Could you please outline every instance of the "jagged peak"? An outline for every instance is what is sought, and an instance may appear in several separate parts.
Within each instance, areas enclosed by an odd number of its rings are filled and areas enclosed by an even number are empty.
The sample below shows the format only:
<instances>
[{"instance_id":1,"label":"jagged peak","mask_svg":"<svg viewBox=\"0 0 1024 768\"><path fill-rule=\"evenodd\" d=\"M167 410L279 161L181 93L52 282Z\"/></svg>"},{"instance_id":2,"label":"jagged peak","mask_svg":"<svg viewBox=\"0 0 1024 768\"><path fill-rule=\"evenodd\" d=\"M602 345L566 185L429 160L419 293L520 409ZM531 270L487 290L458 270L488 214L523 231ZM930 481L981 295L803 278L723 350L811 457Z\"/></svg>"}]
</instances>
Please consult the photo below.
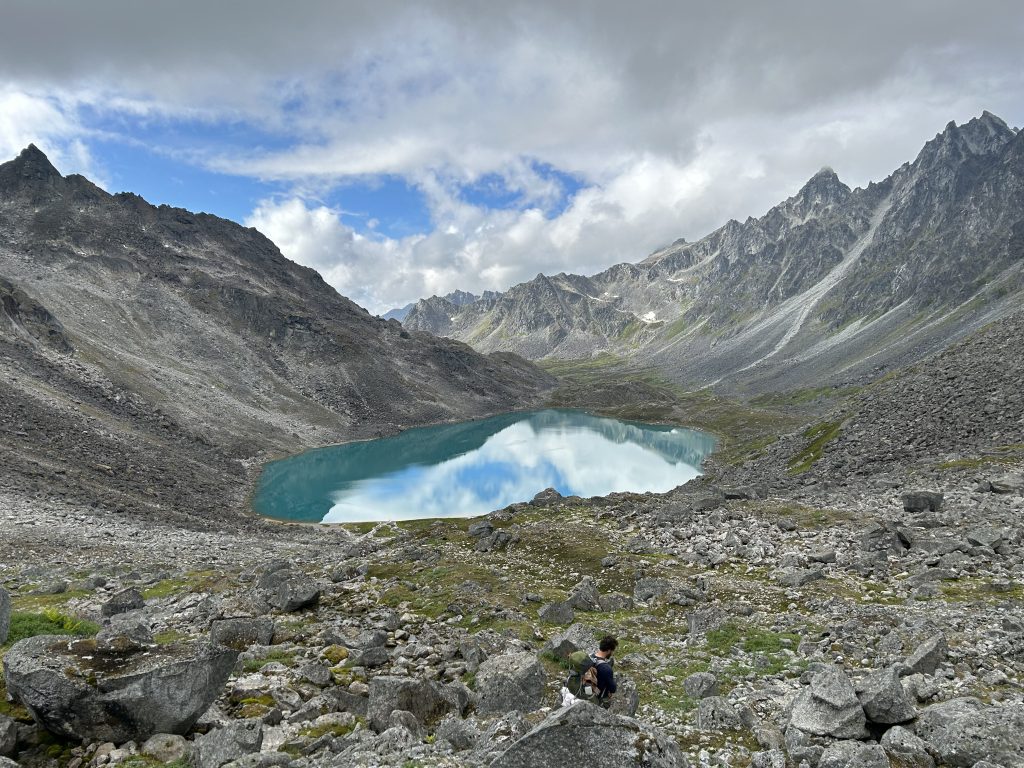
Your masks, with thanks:
<instances>
[{"instance_id":1,"label":"jagged peak","mask_svg":"<svg viewBox=\"0 0 1024 768\"><path fill-rule=\"evenodd\" d=\"M958 125L955 120L949 121L943 130L923 147L917 159L934 158L948 148L955 148L973 154L988 154L999 149L1017 135L1002 119L985 109L981 115L973 118L962 125Z\"/></svg>"},{"instance_id":2,"label":"jagged peak","mask_svg":"<svg viewBox=\"0 0 1024 768\"><path fill-rule=\"evenodd\" d=\"M59 172L51 163L45 153L32 143L22 150L16 158L0 166L0 177L9 185L13 183L39 182L50 183L63 178Z\"/></svg>"}]
</instances>

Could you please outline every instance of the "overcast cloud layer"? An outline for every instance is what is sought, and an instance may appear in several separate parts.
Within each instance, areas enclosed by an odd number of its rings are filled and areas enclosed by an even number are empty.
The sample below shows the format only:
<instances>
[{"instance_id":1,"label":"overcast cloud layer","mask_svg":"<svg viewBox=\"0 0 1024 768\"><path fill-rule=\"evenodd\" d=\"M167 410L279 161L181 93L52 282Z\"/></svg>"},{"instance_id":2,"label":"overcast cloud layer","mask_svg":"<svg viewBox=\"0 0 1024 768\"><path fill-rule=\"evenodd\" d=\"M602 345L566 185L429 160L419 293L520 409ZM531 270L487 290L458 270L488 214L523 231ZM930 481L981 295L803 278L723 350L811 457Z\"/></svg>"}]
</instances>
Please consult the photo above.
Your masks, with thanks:
<instances>
[{"instance_id":1,"label":"overcast cloud layer","mask_svg":"<svg viewBox=\"0 0 1024 768\"><path fill-rule=\"evenodd\" d=\"M703 3L336 3L179 2L160 6L134 2L63 3L21 0L4 4L0 41L0 157L9 157L34 140L64 172L82 171L103 184L109 176L96 146L140 146L185 165L273 184L278 192L257 203L246 221L272 238L287 256L318 269L337 289L376 312L450 289L503 289L541 272L592 272L619 261L636 261L678 236L696 240L729 219L757 215L791 193L824 164L853 186L886 176L952 119L962 122L988 108L1014 126L1024 122L1024 7L1019 2ZM397 177L421 194L431 220L419 233L388 236L375 210L351 210L345 196ZM151 138L160 125L192 126L196 140L188 146L163 147Z\"/></svg>"}]
</instances>

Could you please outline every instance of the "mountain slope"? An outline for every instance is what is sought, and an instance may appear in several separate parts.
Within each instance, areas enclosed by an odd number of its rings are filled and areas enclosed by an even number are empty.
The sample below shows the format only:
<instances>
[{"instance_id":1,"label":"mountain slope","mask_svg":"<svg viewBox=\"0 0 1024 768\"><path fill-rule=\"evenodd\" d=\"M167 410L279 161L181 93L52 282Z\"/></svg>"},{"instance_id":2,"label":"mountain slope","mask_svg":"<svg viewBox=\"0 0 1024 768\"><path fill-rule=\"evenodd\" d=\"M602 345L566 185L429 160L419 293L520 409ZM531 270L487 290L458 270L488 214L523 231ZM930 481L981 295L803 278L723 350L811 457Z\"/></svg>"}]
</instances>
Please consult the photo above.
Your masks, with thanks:
<instances>
[{"instance_id":1,"label":"mountain slope","mask_svg":"<svg viewBox=\"0 0 1024 768\"><path fill-rule=\"evenodd\" d=\"M695 243L677 242L637 264L620 264L592 277L570 275L540 276L495 298L445 312L422 301L407 315L405 327L434 330L470 342L480 350L512 350L531 358L579 358L606 351L645 365L656 365L687 386L712 385L759 391L852 380L920 358L1019 305L1024 261L1024 136L988 112L960 127L951 123L917 155L882 182L851 191L829 168L817 173L799 192L758 219L729 223Z\"/></svg>"},{"instance_id":2,"label":"mountain slope","mask_svg":"<svg viewBox=\"0 0 1024 768\"><path fill-rule=\"evenodd\" d=\"M289 261L260 233L212 216L149 204L133 194L109 195L80 176L63 177L34 146L0 168L0 378L5 388L2 418L4 480L22 482L36 460L51 471L99 473L98 485L138 464L160 486L159 468L173 459L180 470L195 473L195 483L216 486L218 473L240 474L230 460L394 431L404 426L467 418L528 406L552 380L527 362L508 354L483 356L462 343L404 330L397 322L375 318L328 286L314 271ZM49 451L61 423L68 434L84 433L82 461L66 459L77 451ZM55 421L48 443L30 434L35 424ZM154 452L149 461L126 460L133 451ZM122 451L100 445L105 439L121 445ZM91 449L106 458L89 459Z\"/></svg>"}]
</instances>

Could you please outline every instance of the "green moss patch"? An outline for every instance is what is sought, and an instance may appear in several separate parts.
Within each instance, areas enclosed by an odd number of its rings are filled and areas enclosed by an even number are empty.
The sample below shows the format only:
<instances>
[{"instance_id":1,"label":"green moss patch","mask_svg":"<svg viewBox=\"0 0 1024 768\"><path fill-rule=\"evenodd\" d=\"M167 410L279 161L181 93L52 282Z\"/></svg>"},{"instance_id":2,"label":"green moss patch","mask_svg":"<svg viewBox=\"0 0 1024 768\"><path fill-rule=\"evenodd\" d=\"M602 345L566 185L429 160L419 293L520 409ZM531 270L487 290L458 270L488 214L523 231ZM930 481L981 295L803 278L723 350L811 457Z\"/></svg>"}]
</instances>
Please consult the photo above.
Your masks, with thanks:
<instances>
[{"instance_id":1,"label":"green moss patch","mask_svg":"<svg viewBox=\"0 0 1024 768\"><path fill-rule=\"evenodd\" d=\"M789 470L791 474L798 474L809 470L822 456L826 446L841 433L842 421L837 422L826 422L810 427L803 433L803 437L809 441L803 450L789 461Z\"/></svg>"}]
</instances>

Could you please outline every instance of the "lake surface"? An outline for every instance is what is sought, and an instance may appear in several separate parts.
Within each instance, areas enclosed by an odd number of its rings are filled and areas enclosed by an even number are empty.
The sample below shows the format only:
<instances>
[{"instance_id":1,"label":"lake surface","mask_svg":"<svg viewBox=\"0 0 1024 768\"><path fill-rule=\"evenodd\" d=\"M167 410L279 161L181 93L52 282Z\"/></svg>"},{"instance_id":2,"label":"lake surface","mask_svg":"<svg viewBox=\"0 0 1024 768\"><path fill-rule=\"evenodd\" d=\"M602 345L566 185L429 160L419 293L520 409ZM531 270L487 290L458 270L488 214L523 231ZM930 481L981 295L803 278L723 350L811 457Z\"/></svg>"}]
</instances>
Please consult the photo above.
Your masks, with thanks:
<instances>
[{"instance_id":1,"label":"lake surface","mask_svg":"<svg viewBox=\"0 0 1024 768\"><path fill-rule=\"evenodd\" d=\"M286 520L332 523L476 516L531 498L550 486L564 495L594 496L617 492L665 492L699 475L700 462L714 447L714 437L697 431L596 417L578 411L547 410L503 415L479 421L412 429L388 438L344 444L310 451L266 465L252 503L258 514Z\"/></svg>"}]
</instances>

